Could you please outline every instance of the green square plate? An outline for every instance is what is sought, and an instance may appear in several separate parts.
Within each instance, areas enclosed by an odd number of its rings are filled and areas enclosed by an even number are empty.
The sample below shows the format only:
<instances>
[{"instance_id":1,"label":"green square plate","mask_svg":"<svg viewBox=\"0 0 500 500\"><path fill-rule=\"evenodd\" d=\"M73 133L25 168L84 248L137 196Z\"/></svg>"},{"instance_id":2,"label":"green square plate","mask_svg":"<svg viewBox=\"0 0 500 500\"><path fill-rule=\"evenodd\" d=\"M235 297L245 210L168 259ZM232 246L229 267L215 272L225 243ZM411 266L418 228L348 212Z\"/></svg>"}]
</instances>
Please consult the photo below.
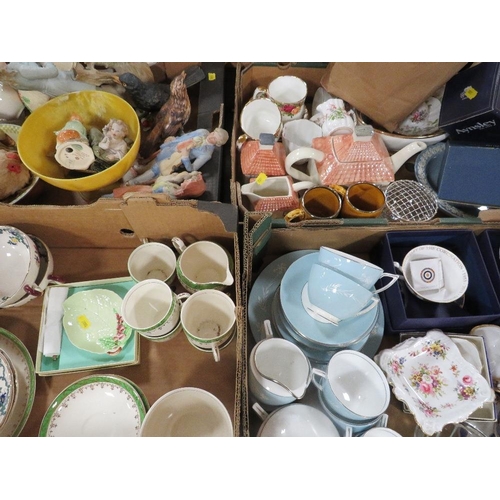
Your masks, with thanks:
<instances>
[{"instance_id":1,"label":"green square plate","mask_svg":"<svg viewBox=\"0 0 500 500\"><path fill-rule=\"evenodd\" d=\"M129 276L124 278L108 279L49 286L44 294L44 299L35 368L36 373L41 376L47 376L85 371L110 367L134 365L139 363L139 335L134 331L128 342L119 354L112 356L105 354L95 354L75 347L69 340L63 326L62 331L61 354L56 360L43 355L43 326L45 322L48 303L50 296L50 288L64 286L69 288L68 297L82 291L96 289L106 289L114 292L123 298L127 292L135 283Z\"/></svg>"}]
</instances>

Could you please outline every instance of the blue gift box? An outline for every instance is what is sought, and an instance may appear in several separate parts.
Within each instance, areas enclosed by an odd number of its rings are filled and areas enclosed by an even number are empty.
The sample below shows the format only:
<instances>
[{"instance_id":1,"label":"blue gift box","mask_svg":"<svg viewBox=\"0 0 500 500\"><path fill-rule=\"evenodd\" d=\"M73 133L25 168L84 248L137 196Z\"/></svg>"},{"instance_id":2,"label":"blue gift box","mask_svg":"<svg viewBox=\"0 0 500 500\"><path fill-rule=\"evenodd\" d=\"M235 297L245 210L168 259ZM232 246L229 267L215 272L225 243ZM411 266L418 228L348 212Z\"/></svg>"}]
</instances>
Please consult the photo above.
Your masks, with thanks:
<instances>
[{"instance_id":1,"label":"blue gift box","mask_svg":"<svg viewBox=\"0 0 500 500\"><path fill-rule=\"evenodd\" d=\"M412 294L402 280L381 293L387 325L386 333L393 334L412 331L425 332L433 328L460 333L467 333L478 324L500 322L500 304L481 253L475 234L469 230L417 230L413 231L391 231L386 233L374 259L387 272L396 273L394 262L402 263L407 252L417 246L431 244L440 246L454 253L463 263L467 269L469 280L463 303L435 303L423 300Z\"/></svg>"},{"instance_id":2,"label":"blue gift box","mask_svg":"<svg viewBox=\"0 0 500 500\"><path fill-rule=\"evenodd\" d=\"M477 241L492 283L494 289L500 301L500 229L486 229L477 236Z\"/></svg>"},{"instance_id":3,"label":"blue gift box","mask_svg":"<svg viewBox=\"0 0 500 500\"><path fill-rule=\"evenodd\" d=\"M460 72L455 75L446 83L441 105L439 127L448 133L451 138L461 141L468 141L486 144L500 144L500 62L483 62Z\"/></svg>"},{"instance_id":4,"label":"blue gift box","mask_svg":"<svg viewBox=\"0 0 500 500\"><path fill-rule=\"evenodd\" d=\"M444 153L441 160L437 194L440 200L476 206L500 207L500 191L499 187L500 179L500 147L467 144L450 141L446 143Z\"/></svg>"}]
</instances>

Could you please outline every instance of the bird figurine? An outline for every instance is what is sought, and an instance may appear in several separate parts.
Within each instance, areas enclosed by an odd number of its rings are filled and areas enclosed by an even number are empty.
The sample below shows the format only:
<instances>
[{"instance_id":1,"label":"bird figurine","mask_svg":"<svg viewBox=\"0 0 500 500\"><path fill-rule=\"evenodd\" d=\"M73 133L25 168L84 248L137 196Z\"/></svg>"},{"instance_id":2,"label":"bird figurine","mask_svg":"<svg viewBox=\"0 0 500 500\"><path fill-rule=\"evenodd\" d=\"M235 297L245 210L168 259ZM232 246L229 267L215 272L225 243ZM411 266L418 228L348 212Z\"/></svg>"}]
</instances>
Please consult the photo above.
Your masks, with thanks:
<instances>
[{"instance_id":1,"label":"bird figurine","mask_svg":"<svg viewBox=\"0 0 500 500\"><path fill-rule=\"evenodd\" d=\"M132 73L125 73L118 76L117 80L124 88L127 94L129 94L132 99L135 106L141 110L154 112L159 110L163 104L167 101L170 95L170 83L156 83L158 82L148 83L144 82Z\"/></svg>"},{"instance_id":2,"label":"bird figurine","mask_svg":"<svg viewBox=\"0 0 500 500\"><path fill-rule=\"evenodd\" d=\"M170 96L170 82L147 82L140 78L135 74L128 72L115 76L115 82L121 84L132 99L135 107L142 111L151 112L157 112L168 99ZM185 69L186 76L184 81L187 89L203 80L205 76L203 69L198 65L191 65Z\"/></svg>"},{"instance_id":3,"label":"bird figurine","mask_svg":"<svg viewBox=\"0 0 500 500\"><path fill-rule=\"evenodd\" d=\"M157 113L155 119L154 124L142 142L140 149L142 158L147 159L152 155L163 141L169 137L174 136L180 131L182 131L190 116L191 110L191 105L185 82L186 72L184 70L174 78L170 84L170 96Z\"/></svg>"}]
</instances>

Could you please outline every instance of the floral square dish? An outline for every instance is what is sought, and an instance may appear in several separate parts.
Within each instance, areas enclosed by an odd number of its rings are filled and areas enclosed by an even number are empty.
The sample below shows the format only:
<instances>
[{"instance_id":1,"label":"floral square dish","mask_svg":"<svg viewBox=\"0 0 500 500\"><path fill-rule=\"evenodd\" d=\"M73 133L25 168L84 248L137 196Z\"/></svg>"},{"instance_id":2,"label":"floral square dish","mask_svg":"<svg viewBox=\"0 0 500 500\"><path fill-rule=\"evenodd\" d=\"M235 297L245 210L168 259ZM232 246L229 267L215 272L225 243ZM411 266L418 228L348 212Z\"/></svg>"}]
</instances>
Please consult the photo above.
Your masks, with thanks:
<instances>
[{"instance_id":1,"label":"floral square dish","mask_svg":"<svg viewBox=\"0 0 500 500\"><path fill-rule=\"evenodd\" d=\"M427 332L426 336L408 339L392 348L381 351L374 358L386 375L396 398L405 403L424 433L430 435L440 432L446 424L463 422L477 409L482 407L484 403L493 401L495 396L493 390L488 382L471 363L465 360L453 340L441 331L435 329Z\"/></svg>"}]
</instances>

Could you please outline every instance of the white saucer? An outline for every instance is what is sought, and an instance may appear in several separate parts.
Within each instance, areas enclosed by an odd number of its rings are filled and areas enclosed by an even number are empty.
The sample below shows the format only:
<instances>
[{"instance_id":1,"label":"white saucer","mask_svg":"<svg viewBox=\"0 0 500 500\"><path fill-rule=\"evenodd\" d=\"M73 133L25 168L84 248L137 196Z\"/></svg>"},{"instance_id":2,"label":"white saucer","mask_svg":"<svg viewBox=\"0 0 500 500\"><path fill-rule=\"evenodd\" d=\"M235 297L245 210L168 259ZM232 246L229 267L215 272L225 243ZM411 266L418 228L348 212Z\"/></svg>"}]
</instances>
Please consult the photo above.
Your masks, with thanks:
<instances>
[{"instance_id":1,"label":"white saucer","mask_svg":"<svg viewBox=\"0 0 500 500\"><path fill-rule=\"evenodd\" d=\"M142 422L147 411L143 398L133 385L123 378L117 376L99 375L93 375L83 378L70 385L60 393L49 407L42 421L39 437L128 437L138 436Z\"/></svg>"}]
</instances>

